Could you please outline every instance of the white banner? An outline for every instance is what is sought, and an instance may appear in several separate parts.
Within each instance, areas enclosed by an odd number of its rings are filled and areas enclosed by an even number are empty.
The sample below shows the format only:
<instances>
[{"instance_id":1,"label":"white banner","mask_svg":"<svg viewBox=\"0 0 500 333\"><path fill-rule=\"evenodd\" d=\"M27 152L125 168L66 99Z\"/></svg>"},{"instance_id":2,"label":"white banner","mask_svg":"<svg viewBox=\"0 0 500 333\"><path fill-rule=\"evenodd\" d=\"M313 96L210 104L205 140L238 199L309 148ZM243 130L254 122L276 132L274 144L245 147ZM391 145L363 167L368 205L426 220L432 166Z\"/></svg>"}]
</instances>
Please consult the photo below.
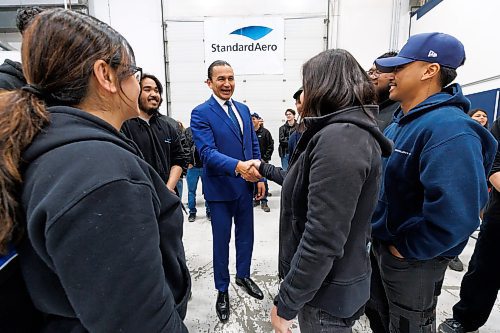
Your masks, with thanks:
<instances>
[{"instance_id":1,"label":"white banner","mask_svg":"<svg viewBox=\"0 0 500 333\"><path fill-rule=\"evenodd\" d=\"M284 21L282 17L234 17L230 18L209 18L205 20L204 25L205 60L207 68L214 60L224 60L231 64L235 72L235 75L250 74L283 74L284 46Z\"/></svg>"}]
</instances>

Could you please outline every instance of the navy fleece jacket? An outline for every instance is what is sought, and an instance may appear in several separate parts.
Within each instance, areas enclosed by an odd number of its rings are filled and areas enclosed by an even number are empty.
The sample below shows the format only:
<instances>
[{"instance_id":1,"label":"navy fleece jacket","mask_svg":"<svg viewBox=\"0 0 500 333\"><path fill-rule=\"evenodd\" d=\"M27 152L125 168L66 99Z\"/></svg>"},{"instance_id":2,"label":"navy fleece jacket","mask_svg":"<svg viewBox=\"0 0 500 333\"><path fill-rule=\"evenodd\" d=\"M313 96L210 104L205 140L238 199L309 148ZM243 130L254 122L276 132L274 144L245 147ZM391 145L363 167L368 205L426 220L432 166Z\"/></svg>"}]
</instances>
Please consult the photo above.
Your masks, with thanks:
<instances>
[{"instance_id":1,"label":"navy fleece jacket","mask_svg":"<svg viewBox=\"0 0 500 333\"><path fill-rule=\"evenodd\" d=\"M384 160L383 180L378 203L372 222L373 237L380 240L393 244L404 257L410 259L424 260L442 256L455 256L461 253L467 242L468 236L479 226L479 211L486 204L488 196L486 177L492 165L498 143L489 132L466 114L470 107L470 101L463 95L459 84L452 84L441 92L431 96L405 114L399 108L394 117L394 122L383 133L394 142L394 153Z\"/></svg>"}]
</instances>

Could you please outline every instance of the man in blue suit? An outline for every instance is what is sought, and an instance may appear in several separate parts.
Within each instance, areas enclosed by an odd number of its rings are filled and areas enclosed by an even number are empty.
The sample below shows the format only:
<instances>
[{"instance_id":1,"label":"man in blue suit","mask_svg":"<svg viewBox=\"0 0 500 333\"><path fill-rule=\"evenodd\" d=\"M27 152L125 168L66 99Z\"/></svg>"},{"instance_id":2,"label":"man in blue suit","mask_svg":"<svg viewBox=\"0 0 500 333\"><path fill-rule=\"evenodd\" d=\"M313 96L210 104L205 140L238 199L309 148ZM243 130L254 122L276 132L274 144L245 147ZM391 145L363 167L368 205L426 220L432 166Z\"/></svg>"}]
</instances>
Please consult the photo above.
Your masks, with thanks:
<instances>
[{"instance_id":1,"label":"man in blue suit","mask_svg":"<svg viewBox=\"0 0 500 333\"><path fill-rule=\"evenodd\" d=\"M233 217L235 228L236 260L236 284L242 287L250 296L263 300L263 293L250 277L250 267L253 248L253 184L244 180L258 181L258 171L245 160L260 159L259 143L252 124L249 108L245 105L231 99L235 86L233 69L226 61L218 60L209 65L207 83L213 94L208 100L194 109L191 115L191 125L194 141L203 162L203 173L204 195L210 209L212 217L213 249L213 263L215 286L218 291L216 311L219 318L223 323L230 318L228 288L230 280L228 267L229 259L229 244ZM257 182L258 190L257 199L262 198L265 192L264 182Z\"/></svg>"}]
</instances>

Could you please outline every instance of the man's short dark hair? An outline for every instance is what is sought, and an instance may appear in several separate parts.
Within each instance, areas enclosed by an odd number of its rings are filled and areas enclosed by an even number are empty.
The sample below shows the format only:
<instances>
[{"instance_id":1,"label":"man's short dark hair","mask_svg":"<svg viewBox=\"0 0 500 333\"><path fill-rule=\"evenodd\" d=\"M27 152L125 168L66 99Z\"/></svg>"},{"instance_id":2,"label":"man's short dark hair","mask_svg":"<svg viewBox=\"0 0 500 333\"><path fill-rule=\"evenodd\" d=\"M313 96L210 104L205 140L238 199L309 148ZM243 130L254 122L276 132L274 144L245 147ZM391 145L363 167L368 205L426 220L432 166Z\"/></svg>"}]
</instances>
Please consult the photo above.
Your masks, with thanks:
<instances>
[{"instance_id":1,"label":"man's short dark hair","mask_svg":"<svg viewBox=\"0 0 500 333\"><path fill-rule=\"evenodd\" d=\"M398 55L398 52L396 51L391 51L387 52L383 54L378 57L377 58L377 59L381 59L386 58L393 57Z\"/></svg>"},{"instance_id":2,"label":"man's short dark hair","mask_svg":"<svg viewBox=\"0 0 500 333\"><path fill-rule=\"evenodd\" d=\"M34 7L26 7L20 8L17 10L16 21L16 25L20 33L23 34L26 29L31 22L37 15L43 11L43 9L37 6L32 6Z\"/></svg>"},{"instance_id":3,"label":"man's short dark hair","mask_svg":"<svg viewBox=\"0 0 500 333\"><path fill-rule=\"evenodd\" d=\"M296 115L296 111L292 109L287 109L285 112L285 114L289 112L293 114L295 116Z\"/></svg>"},{"instance_id":4,"label":"man's short dark hair","mask_svg":"<svg viewBox=\"0 0 500 333\"><path fill-rule=\"evenodd\" d=\"M148 74L146 73L142 75L141 80L141 90L142 88L142 81L147 78L151 79L152 80L156 83L160 97L163 93L163 87L161 83L157 77L151 74Z\"/></svg>"},{"instance_id":5,"label":"man's short dark hair","mask_svg":"<svg viewBox=\"0 0 500 333\"><path fill-rule=\"evenodd\" d=\"M457 74L456 70L454 69L442 66L440 68L440 83L443 88L447 86L456 78Z\"/></svg>"},{"instance_id":6,"label":"man's short dark hair","mask_svg":"<svg viewBox=\"0 0 500 333\"><path fill-rule=\"evenodd\" d=\"M208 79L211 80L213 72L213 68L217 66L226 66L231 67L231 65L227 62L223 60L217 60L213 62L212 62L208 68Z\"/></svg>"}]
</instances>

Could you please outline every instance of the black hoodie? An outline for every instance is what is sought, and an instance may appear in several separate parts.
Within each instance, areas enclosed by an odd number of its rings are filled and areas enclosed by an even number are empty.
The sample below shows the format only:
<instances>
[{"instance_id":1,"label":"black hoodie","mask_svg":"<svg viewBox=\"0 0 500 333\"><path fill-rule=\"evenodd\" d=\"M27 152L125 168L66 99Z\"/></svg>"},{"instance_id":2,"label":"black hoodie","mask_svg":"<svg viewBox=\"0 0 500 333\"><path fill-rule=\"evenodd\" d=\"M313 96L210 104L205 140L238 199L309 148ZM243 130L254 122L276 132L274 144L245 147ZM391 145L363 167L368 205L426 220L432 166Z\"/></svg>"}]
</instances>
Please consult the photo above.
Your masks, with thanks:
<instances>
[{"instance_id":1,"label":"black hoodie","mask_svg":"<svg viewBox=\"0 0 500 333\"><path fill-rule=\"evenodd\" d=\"M0 89L12 90L20 88L27 84L22 71L22 67L21 63L6 59L3 64L0 65Z\"/></svg>"},{"instance_id":2,"label":"black hoodie","mask_svg":"<svg viewBox=\"0 0 500 333\"><path fill-rule=\"evenodd\" d=\"M302 135L292 156L291 163L287 176L281 169L262 162L260 169L261 175L282 184L279 247L279 274L282 280L278 297L278 316L290 320L307 303L340 318L349 318L357 314L369 298L370 289L370 222L378 197L382 164L382 155L389 156L393 146L378 129L376 120L365 113L361 107L352 107L321 117L303 119L307 129ZM378 106L364 106L365 110L375 116L378 111Z\"/></svg>"},{"instance_id":3,"label":"black hoodie","mask_svg":"<svg viewBox=\"0 0 500 333\"><path fill-rule=\"evenodd\" d=\"M183 221L179 198L169 192L161 178L138 154L136 146L103 120L77 109L68 107L50 107L50 123L35 139L22 156L25 165L22 198L29 240L25 240L19 249L22 267L28 289L37 308L49 316L44 332L188 332L181 319L185 316L187 300L190 292L190 279L186 264L182 241Z\"/></svg>"}]
</instances>

